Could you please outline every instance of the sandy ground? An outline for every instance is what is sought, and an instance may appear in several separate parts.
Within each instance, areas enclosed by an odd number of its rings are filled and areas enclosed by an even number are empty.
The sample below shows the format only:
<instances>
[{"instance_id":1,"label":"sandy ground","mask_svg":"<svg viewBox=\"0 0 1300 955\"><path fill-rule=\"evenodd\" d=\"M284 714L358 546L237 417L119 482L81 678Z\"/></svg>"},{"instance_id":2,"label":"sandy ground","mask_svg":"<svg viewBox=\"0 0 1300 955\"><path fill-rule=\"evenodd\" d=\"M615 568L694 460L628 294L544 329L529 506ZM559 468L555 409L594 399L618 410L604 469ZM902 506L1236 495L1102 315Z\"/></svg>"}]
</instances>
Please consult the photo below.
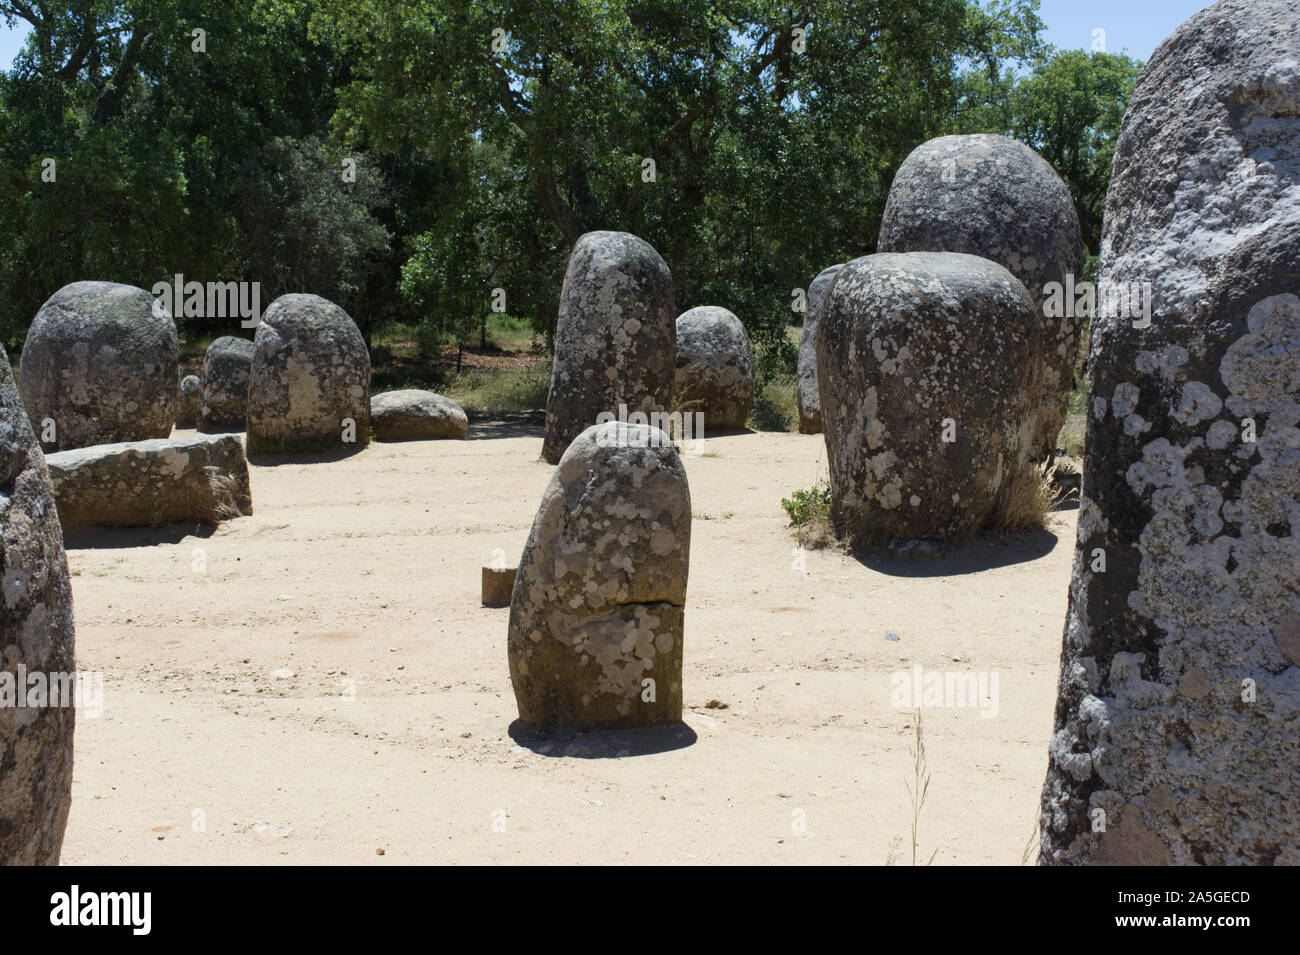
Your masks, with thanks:
<instances>
[{"instance_id":1,"label":"sandy ground","mask_svg":"<svg viewBox=\"0 0 1300 955\"><path fill-rule=\"evenodd\" d=\"M809 551L801 574L779 499L826 473L821 436L763 433L711 438L705 456L687 458L694 516L686 618L684 686L688 732L542 745L510 735L516 712L506 662L507 610L480 607L480 569L497 548L516 561L552 469L540 460L540 428L516 422L472 425L472 440L373 445L350 458L252 467L255 515L195 534L192 528L85 533L69 539L80 669L104 673L103 715L78 714L73 802L62 860L74 864L475 863L911 863L913 710L892 706L891 673L913 669L998 674L996 717L972 707L927 707L922 722L931 781L918 826L919 856L937 863L1019 864L1034 829L1050 734L1075 513L1057 513L1050 532L1011 543L983 543L932 561L867 565L833 551Z\"/></svg>"}]
</instances>

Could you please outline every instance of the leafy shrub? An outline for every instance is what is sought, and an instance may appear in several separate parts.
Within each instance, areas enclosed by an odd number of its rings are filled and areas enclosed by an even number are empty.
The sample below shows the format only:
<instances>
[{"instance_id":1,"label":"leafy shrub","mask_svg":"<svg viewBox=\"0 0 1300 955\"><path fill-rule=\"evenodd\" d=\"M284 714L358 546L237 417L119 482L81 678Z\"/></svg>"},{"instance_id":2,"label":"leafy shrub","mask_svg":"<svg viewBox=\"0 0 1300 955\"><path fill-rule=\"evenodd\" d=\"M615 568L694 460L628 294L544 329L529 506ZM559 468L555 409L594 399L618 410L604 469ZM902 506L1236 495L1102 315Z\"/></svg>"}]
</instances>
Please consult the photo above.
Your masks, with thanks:
<instances>
[{"instance_id":1,"label":"leafy shrub","mask_svg":"<svg viewBox=\"0 0 1300 955\"><path fill-rule=\"evenodd\" d=\"M795 527L798 540L801 545L819 548L836 542L837 538L833 526L830 490L828 484L822 484L807 490L795 490L789 497L781 499L781 505L789 517L791 526Z\"/></svg>"}]
</instances>

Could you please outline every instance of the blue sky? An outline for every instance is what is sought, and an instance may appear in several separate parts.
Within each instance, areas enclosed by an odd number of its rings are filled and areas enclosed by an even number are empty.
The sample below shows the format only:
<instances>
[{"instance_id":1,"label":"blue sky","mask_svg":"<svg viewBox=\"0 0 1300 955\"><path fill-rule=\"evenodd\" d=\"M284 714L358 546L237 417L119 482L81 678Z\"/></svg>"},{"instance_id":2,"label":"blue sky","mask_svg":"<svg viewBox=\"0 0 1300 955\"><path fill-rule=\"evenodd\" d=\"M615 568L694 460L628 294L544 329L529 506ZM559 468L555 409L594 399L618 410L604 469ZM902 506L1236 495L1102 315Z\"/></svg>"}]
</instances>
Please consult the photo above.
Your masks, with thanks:
<instances>
[{"instance_id":1,"label":"blue sky","mask_svg":"<svg viewBox=\"0 0 1300 955\"><path fill-rule=\"evenodd\" d=\"M1046 25L1045 39L1059 48L1091 49L1094 29L1105 30L1105 49L1110 52L1126 52L1144 62L1160 42L1193 13L1209 4L1210 0L1041 0L1040 17ZM0 69L8 69L27 35L23 25L10 29L0 24Z\"/></svg>"},{"instance_id":2,"label":"blue sky","mask_svg":"<svg viewBox=\"0 0 1300 955\"><path fill-rule=\"evenodd\" d=\"M13 59L22 47L27 32L25 23L21 23L13 28L9 28L0 23L0 68L7 70L10 68Z\"/></svg>"},{"instance_id":3,"label":"blue sky","mask_svg":"<svg viewBox=\"0 0 1300 955\"><path fill-rule=\"evenodd\" d=\"M1108 52L1124 52L1145 62L1157 46L1178 26L1192 15L1210 4L1211 0L1041 0L1039 16L1047 27L1043 35L1046 41L1061 49L1091 49L1094 29L1104 30L1105 48Z\"/></svg>"}]
</instances>

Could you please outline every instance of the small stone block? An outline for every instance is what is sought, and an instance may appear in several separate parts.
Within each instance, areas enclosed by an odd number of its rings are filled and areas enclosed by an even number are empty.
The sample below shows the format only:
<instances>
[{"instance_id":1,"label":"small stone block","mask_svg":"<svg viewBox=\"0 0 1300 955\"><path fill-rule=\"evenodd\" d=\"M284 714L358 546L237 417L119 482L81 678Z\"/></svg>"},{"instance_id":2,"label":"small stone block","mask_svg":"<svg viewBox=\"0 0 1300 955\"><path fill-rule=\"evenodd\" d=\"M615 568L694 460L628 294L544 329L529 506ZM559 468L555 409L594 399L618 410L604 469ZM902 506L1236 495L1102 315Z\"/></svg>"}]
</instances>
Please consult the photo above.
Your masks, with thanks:
<instances>
[{"instance_id":1,"label":"small stone block","mask_svg":"<svg viewBox=\"0 0 1300 955\"><path fill-rule=\"evenodd\" d=\"M518 566L512 565L497 567L490 565L484 565L482 569L482 605L488 607L509 607L511 600L511 596Z\"/></svg>"}]
</instances>

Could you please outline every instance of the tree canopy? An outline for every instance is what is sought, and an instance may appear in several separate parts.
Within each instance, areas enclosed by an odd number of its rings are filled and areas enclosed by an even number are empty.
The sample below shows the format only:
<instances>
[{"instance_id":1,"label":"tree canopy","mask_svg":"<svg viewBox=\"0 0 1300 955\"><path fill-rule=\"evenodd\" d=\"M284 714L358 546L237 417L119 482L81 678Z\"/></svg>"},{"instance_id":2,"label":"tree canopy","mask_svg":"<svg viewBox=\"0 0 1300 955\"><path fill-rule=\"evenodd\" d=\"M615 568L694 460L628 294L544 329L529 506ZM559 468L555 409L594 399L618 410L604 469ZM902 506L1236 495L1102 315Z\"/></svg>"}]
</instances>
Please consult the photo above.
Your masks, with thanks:
<instances>
[{"instance_id":1,"label":"tree canopy","mask_svg":"<svg viewBox=\"0 0 1300 955\"><path fill-rule=\"evenodd\" d=\"M812 0L798 5L767 0L316 0L0 0L0 16L33 27L26 48L0 83L0 197L14 213L0 223L0 336L15 345L44 298L69 281L97 277L148 287L179 272L188 279L260 281L263 303L285 291L315 291L344 305L367 334L388 320L421 325L431 341L471 339L494 300L544 333L552 329L567 252L581 233L596 229L629 230L655 245L673 270L680 307L720 304L742 316L769 372L788 363L792 294L828 264L872 251L890 181L905 155L922 141L945 132L993 131L1020 137L1050 160L1074 190L1089 245L1095 245L1113 143L1137 66L1125 57L1050 51L1041 42L1036 0Z\"/></svg>"}]
</instances>

